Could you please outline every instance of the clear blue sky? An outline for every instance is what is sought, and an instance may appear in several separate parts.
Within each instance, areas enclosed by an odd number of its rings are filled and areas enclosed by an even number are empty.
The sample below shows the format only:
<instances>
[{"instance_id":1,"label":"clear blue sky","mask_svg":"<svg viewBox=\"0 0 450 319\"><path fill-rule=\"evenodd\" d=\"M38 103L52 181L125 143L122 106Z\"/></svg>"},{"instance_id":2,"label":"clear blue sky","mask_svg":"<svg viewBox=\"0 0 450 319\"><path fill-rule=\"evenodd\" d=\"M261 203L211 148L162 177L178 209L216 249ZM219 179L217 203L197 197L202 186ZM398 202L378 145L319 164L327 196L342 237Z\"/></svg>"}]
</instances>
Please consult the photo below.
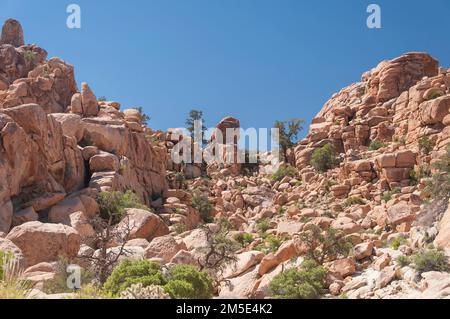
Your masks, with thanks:
<instances>
[{"instance_id":1,"label":"clear blue sky","mask_svg":"<svg viewBox=\"0 0 450 319\"><path fill-rule=\"evenodd\" d=\"M0 0L0 17L2 21L10 17L20 20L24 28L27 43L37 43L48 51L50 56L57 56L76 66L77 82L87 81L97 95L121 102L123 107L142 106L152 118L150 126L157 129L182 126L190 109L196 108L204 111L208 126L214 125L224 116L231 115L240 119L243 127L271 127L275 119L304 118L308 123L332 94L350 83L359 81L361 74L382 60L392 58L408 51L427 51L441 61L441 65L450 67L450 0L390 0L382 1L342 0L315 1L291 0L147 0L143 1L79 0L66 1L56 0ZM381 4L383 29L370 31L366 26L366 7L371 3ZM82 27L79 31L66 28L66 6L71 3L80 4L82 11Z\"/></svg>"}]
</instances>

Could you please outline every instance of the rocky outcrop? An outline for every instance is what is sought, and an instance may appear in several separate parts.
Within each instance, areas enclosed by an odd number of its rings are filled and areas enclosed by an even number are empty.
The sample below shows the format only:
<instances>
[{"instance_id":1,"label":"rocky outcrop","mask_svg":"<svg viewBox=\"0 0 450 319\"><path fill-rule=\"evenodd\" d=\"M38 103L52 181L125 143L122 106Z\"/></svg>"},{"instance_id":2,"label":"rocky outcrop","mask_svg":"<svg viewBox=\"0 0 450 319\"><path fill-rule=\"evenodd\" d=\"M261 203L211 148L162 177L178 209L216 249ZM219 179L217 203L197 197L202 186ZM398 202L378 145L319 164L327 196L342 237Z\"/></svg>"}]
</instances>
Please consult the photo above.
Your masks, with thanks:
<instances>
[{"instance_id":1,"label":"rocky outcrop","mask_svg":"<svg viewBox=\"0 0 450 319\"><path fill-rule=\"evenodd\" d=\"M60 257L74 258L77 254L80 247L80 236L75 230L67 226L59 224L45 224L38 222L30 222L16 227L10 232L6 238L20 248L29 266L44 262L58 261Z\"/></svg>"},{"instance_id":2,"label":"rocky outcrop","mask_svg":"<svg viewBox=\"0 0 450 319\"><path fill-rule=\"evenodd\" d=\"M18 21L13 19L8 19L4 24L3 26L1 35L0 40L0 45L11 45L15 47L19 47L24 45L24 37L22 27Z\"/></svg>"}]
</instances>

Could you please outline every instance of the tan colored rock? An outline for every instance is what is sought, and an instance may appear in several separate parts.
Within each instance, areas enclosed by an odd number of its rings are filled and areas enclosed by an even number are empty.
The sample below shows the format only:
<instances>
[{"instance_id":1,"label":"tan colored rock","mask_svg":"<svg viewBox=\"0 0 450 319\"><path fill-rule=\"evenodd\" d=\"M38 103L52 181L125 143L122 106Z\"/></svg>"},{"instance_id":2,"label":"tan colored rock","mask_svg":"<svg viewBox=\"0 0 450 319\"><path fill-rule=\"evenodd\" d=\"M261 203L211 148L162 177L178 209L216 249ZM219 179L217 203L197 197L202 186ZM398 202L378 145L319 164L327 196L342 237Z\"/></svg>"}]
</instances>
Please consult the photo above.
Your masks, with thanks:
<instances>
[{"instance_id":1,"label":"tan colored rock","mask_svg":"<svg viewBox=\"0 0 450 319\"><path fill-rule=\"evenodd\" d=\"M82 90L81 97L82 101L83 113L86 116L95 116L97 115L99 111L97 99L87 83L82 83Z\"/></svg>"},{"instance_id":2,"label":"tan colored rock","mask_svg":"<svg viewBox=\"0 0 450 319\"><path fill-rule=\"evenodd\" d=\"M445 116L449 114L450 102L450 95L446 95L448 96L439 97L435 99L425 102L421 104L421 120L423 125L431 125L441 123L445 117Z\"/></svg>"},{"instance_id":3,"label":"tan colored rock","mask_svg":"<svg viewBox=\"0 0 450 319\"><path fill-rule=\"evenodd\" d=\"M76 231L71 227L59 224L45 224L37 222L29 222L13 228L6 238L11 241L20 248L29 266L42 262L57 261L60 256L66 256L71 259L76 256L80 247L80 237Z\"/></svg>"},{"instance_id":4,"label":"tan colored rock","mask_svg":"<svg viewBox=\"0 0 450 319\"><path fill-rule=\"evenodd\" d=\"M247 298L251 297L258 287L258 272L256 268L253 269L238 277L233 278L229 280L221 285L219 294L219 298L228 298L232 299Z\"/></svg>"},{"instance_id":5,"label":"tan colored rock","mask_svg":"<svg viewBox=\"0 0 450 319\"><path fill-rule=\"evenodd\" d=\"M103 152L92 157L91 156L89 163L91 173L92 172L109 172L113 171L115 172L119 170L119 160L117 156L109 153Z\"/></svg>"},{"instance_id":6,"label":"tan colored rock","mask_svg":"<svg viewBox=\"0 0 450 319\"><path fill-rule=\"evenodd\" d=\"M411 209L407 202L403 201L401 201L393 206L389 207L387 211L388 215L389 222L394 226L397 226L405 222L411 222L415 220L416 216L411 210Z\"/></svg>"},{"instance_id":7,"label":"tan colored rock","mask_svg":"<svg viewBox=\"0 0 450 319\"><path fill-rule=\"evenodd\" d=\"M401 168L412 168L415 166L416 162L416 155L414 152L407 150L403 151L401 151L396 154L396 167Z\"/></svg>"},{"instance_id":8,"label":"tan colored rock","mask_svg":"<svg viewBox=\"0 0 450 319\"><path fill-rule=\"evenodd\" d=\"M383 255L377 258L373 264L373 268L376 270L380 271L382 270L389 265L391 261L391 257L387 254L383 254Z\"/></svg>"},{"instance_id":9,"label":"tan colored rock","mask_svg":"<svg viewBox=\"0 0 450 319\"><path fill-rule=\"evenodd\" d=\"M362 229L360 225L356 224L353 220L347 217L342 217L337 219L331 223L331 227L337 230L343 231L346 234L350 234L359 232Z\"/></svg>"},{"instance_id":10,"label":"tan colored rock","mask_svg":"<svg viewBox=\"0 0 450 319\"><path fill-rule=\"evenodd\" d=\"M350 258L346 258L344 259L340 259L333 262L332 263L330 269L333 272L338 274L342 277L344 278L351 275L356 271L356 267L354 259Z\"/></svg>"},{"instance_id":11,"label":"tan colored rock","mask_svg":"<svg viewBox=\"0 0 450 319\"><path fill-rule=\"evenodd\" d=\"M371 242L367 242L369 243L363 243L359 244L354 247L354 253L356 260L361 260L372 255L373 251L373 243Z\"/></svg>"},{"instance_id":12,"label":"tan colored rock","mask_svg":"<svg viewBox=\"0 0 450 319\"><path fill-rule=\"evenodd\" d=\"M303 224L299 222L293 221L283 221L277 224L277 233L281 235L286 234L292 236L292 235L300 233L303 228Z\"/></svg>"},{"instance_id":13,"label":"tan colored rock","mask_svg":"<svg viewBox=\"0 0 450 319\"><path fill-rule=\"evenodd\" d=\"M247 251L249 252L244 252L236 256L236 262L234 262L228 267L226 269L223 274L224 278L231 278L239 276L246 271L260 262L264 258L264 254L258 251Z\"/></svg>"},{"instance_id":14,"label":"tan colored rock","mask_svg":"<svg viewBox=\"0 0 450 319\"><path fill-rule=\"evenodd\" d=\"M396 163L396 159L395 154L383 154L377 157L376 158L376 162L378 167L381 168L391 168L395 167Z\"/></svg>"},{"instance_id":15,"label":"tan colored rock","mask_svg":"<svg viewBox=\"0 0 450 319\"><path fill-rule=\"evenodd\" d=\"M150 243L153 238L161 236L168 235L169 233L169 228L159 216L151 212L140 209L134 209L134 208L126 210L126 217L119 223L117 227L120 231L124 232L128 232L128 228L132 229L128 239L142 238L147 239Z\"/></svg>"},{"instance_id":16,"label":"tan colored rock","mask_svg":"<svg viewBox=\"0 0 450 319\"><path fill-rule=\"evenodd\" d=\"M70 214L77 212L85 212L86 210L82 202L79 197L71 197L73 198L68 198L59 203L51 208L49 213L48 218L51 223L62 223L70 225Z\"/></svg>"},{"instance_id":17,"label":"tan colored rock","mask_svg":"<svg viewBox=\"0 0 450 319\"><path fill-rule=\"evenodd\" d=\"M32 221L37 221L39 218L39 216L32 207L28 207L26 208L21 210L14 213L12 223L13 227L18 226L24 223Z\"/></svg>"},{"instance_id":18,"label":"tan colored rock","mask_svg":"<svg viewBox=\"0 0 450 319\"><path fill-rule=\"evenodd\" d=\"M166 235L168 236L163 236L155 238L152 240L145 250L145 256L147 259L154 258L160 258L166 263L170 262L171 260L179 251L186 250L187 248L183 241L178 242L170 235Z\"/></svg>"},{"instance_id":19,"label":"tan colored rock","mask_svg":"<svg viewBox=\"0 0 450 319\"><path fill-rule=\"evenodd\" d=\"M86 213L80 211L70 214L69 219L69 226L70 226L77 231L81 238L81 242L89 246L90 245L94 244L94 240L96 237L96 232L92 226L89 222L89 218L87 217Z\"/></svg>"},{"instance_id":20,"label":"tan colored rock","mask_svg":"<svg viewBox=\"0 0 450 319\"><path fill-rule=\"evenodd\" d=\"M0 203L0 232L5 232L5 233L9 232L10 229L12 224L13 216L13 206L10 200L7 201L3 203Z\"/></svg>"},{"instance_id":21,"label":"tan colored rock","mask_svg":"<svg viewBox=\"0 0 450 319\"><path fill-rule=\"evenodd\" d=\"M444 214L439 224L439 232L435 239L434 244L435 246L443 249L450 248L450 206Z\"/></svg>"},{"instance_id":22,"label":"tan colored rock","mask_svg":"<svg viewBox=\"0 0 450 319\"><path fill-rule=\"evenodd\" d=\"M262 276L268 272L272 269L284 262L291 259L299 254L299 249L294 241L290 240L282 244L276 253L272 253L264 257L259 265L258 270L258 274Z\"/></svg>"}]
</instances>

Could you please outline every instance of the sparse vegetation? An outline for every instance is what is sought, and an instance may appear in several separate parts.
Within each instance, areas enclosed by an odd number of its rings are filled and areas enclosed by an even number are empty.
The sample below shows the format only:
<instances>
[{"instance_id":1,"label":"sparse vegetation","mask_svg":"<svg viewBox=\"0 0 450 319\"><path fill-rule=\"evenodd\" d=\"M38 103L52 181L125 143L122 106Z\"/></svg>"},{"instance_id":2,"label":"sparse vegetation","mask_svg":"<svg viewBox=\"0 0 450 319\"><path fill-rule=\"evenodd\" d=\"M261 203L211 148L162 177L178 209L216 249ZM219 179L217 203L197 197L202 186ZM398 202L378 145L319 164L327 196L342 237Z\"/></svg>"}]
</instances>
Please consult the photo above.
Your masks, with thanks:
<instances>
[{"instance_id":1,"label":"sparse vegetation","mask_svg":"<svg viewBox=\"0 0 450 319\"><path fill-rule=\"evenodd\" d=\"M445 92L440 91L442 90L435 89L437 90L433 90L428 96L428 99L427 100L429 101L440 97L445 95Z\"/></svg>"},{"instance_id":2,"label":"sparse vegetation","mask_svg":"<svg viewBox=\"0 0 450 319\"><path fill-rule=\"evenodd\" d=\"M357 205L364 205L365 203L365 202L362 198L358 197L350 197L346 199L344 203L344 206L349 207Z\"/></svg>"},{"instance_id":3,"label":"sparse vegetation","mask_svg":"<svg viewBox=\"0 0 450 319\"><path fill-rule=\"evenodd\" d=\"M390 191L384 193L382 197L382 200L386 202L390 201L391 200L393 195L402 193L401 192L401 188L400 187L396 187Z\"/></svg>"},{"instance_id":4,"label":"sparse vegetation","mask_svg":"<svg viewBox=\"0 0 450 319\"><path fill-rule=\"evenodd\" d=\"M384 143L378 140L375 140L371 142L369 146L369 151L375 151L388 146Z\"/></svg>"},{"instance_id":5,"label":"sparse vegetation","mask_svg":"<svg viewBox=\"0 0 450 319\"><path fill-rule=\"evenodd\" d=\"M327 272L325 268L310 260L305 260L298 270L295 268L290 269L276 276L270 284L270 288L273 298L280 299L318 299L323 295L325 287L325 280Z\"/></svg>"},{"instance_id":6,"label":"sparse vegetation","mask_svg":"<svg viewBox=\"0 0 450 319\"><path fill-rule=\"evenodd\" d=\"M322 147L317 149L316 149L312 155L310 164L314 167L316 171L323 173L337 166L338 165L338 161L336 157L335 151L335 147L331 144L327 144Z\"/></svg>"},{"instance_id":7,"label":"sparse vegetation","mask_svg":"<svg viewBox=\"0 0 450 319\"><path fill-rule=\"evenodd\" d=\"M340 256L345 257L349 255L353 246L351 242L345 237L343 233L330 227L326 230L322 230L319 226L311 225L308 230L301 233L300 237L301 241L307 245L308 249L306 256L321 266L326 260L333 258L337 258Z\"/></svg>"},{"instance_id":8,"label":"sparse vegetation","mask_svg":"<svg viewBox=\"0 0 450 319\"><path fill-rule=\"evenodd\" d=\"M270 229L270 220L266 218L262 219L257 222L257 228L259 232L264 234L265 233Z\"/></svg>"},{"instance_id":9,"label":"sparse vegetation","mask_svg":"<svg viewBox=\"0 0 450 319\"><path fill-rule=\"evenodd\" d=\"M201 136L202 143L204 146L207 142L205 138L205 133L207 129L203 122L203 111L197 110L191 110L188 117L185 122L187 130L188 130L191 135L192 139L196 140L195 139L195 124L198 120L200 125L201 124L200 130Z\"/></svg>"},{"instance_id":10,"label":"sparse vegetation","mask_svg":"<svg viewBox=\"0 0 450 319\"><path fill-rule=\"evenodd\" d=\"M287 153L288 149L294 146L298 139L298 134L303 130L303 126L304 121L300 119L295 118L287 121L276 121L273 127L279 130L279 142L284 160L287 158Z\"/></svg>"},{"instance_id":11,"label":"sparse vegetation","mask_svg":"<svg viewBox=\"0 0 450 319\"><path fill-rule=\"evenodd\" d=\"M113 192L103 192L99 193L98 197L98 201L100 208L100 216L106 220L112 217L112 223L115 224L120 222L123 218L125 214L127 208L136 208L140 209L149 210L148 206L141 204L136 194L131 191L128 191L124 193L115 191Z\"/></svg>"},{"instance_id":12,"label":"sparse vegetation","mask_svg":"<svg viewBox=\"0 0 450 319\"><path fill-rule=\"evenodd\" d=\"M288 176L294 178L298 176L298 172L297 169L289 165L283 165L272 175L271 179L276 182L277 181L281 181L284 177Z\"/></svg>"},{"instance_id":13,"label":"sparse vegetation","mask_svg":"<svg viewBox=\"0 0 450 319\"><path fill-rule=\"evenodd\" d=\"M419 252L412 256L412 261L414 264L415 269L421 273L431 271L438 271L442 272L449 271L449 265L447 261L447 258L443 250L432 248L434 249L426 249Z\"/></svg>"},{"instance_id":14,"label":"sparse vegetation","mask_svg":"<svg viewBox=\"0 0 450 319\"><path fill-rule=\"evenodd\" d=\"M400 246L406 243L408 241L403 237L399 236L399 237L394 238L391 243L391 245L392 249L397 250L398 250Z\"/></svg>"},{"instance_id":15,"label":"sparse vegetation","mask_svg":"<svg viewBox=\"0 0 450 319\"><path fill-rule=\"evenodd\" d=\"M76 292L78 288L70 289L67 284L67 280L70 274L67 271L67 267L71 264L68 259L64 257L60 257L56 266L56 275L52 280L45 282L44 288L44 292L50 294L69 293ZM84 269L81 269L81 283L86 283L92 281L92 277L90 273Z\"/></svg>"},{"instance_id":16,"label":"sparse vegetation","mask_svg":"<svg viewBox=\"0 0 450 319\"><path fill-rule=\"evenodd\" d=\"M420 152L425 155L429 155L433 149L434 145L432 141L430 140L428 136L424 136L420 138L418 143Z\"/></svg>"},{"instance_id":17,"label":"sparse vegetation","mask_svg":"<svg viewBox=\"0 0 450 319\"><path fill-rule=\"evenodd\" d=\"M246 233L239 233L234 236L234 240L239 243L242 247L245 247L249 245L253 242L254 239L252 234Z\"/></svg>"},{"instance_id":18,"label":"sparse vegetation","mask_svg":"<svg viewBox=\"0 0 450 319\"><path fill-rule=\"evenodd\" d=\"M144 111L142 107L138 107L136 108L139 112L140 118L141 123L147 126L149 121L151 120L151 117L147 115Z\"/></svg>"},{"instance_id":19,"label":"sparse vegetation","mask_svg":"<svg viewBox=\"0 0 450 319\"><path fill-rule=\"evenodd\" d=\"M29 64L34 64L36 60L36 56L34 52L29 50L28 50L24 52L24 57L25 61Z\"/></svg>"},{"instance_id":20,"label":"sparse vegetation","mask_svg":"<svg viewBox=\"0 0 450 319\"><path fill-rule=\"evenodd\" d=\"M207 271L214 280L217 285L223 280L222 275L223 271L232 263L236 261L236 251L241 247L238 243L230 238L229 233L230 233L231 225L229 221L225 219L221 219L216 222L216 227L203 226L203 230L205 231L207 246L196 248L202 253L204 257L198 260L200 265L200 270Z\"/></svg>"},{"instance_id":21,"label":"sparse vegetation","mask_svg":"<svg viewBox=\"0 0 450 319\"><path fill-rule=\"evenodd\" d=\"M426 191L432 199L437 199L448 200L450 197L450 143L446 149L446 153L432 166L437 172L433 174L431 178L427 184Z\"/></svg>"},{"instance_id":22,"label":"sparse vegetation","mask_svg":"<svg viewBox=\"0 0 450 319\"><path fill-rule=\"evenodd\" d=\"M20 268L19 264L12 255L8 253L0 252L0 264L1 268L0 279L0 299L26 299L33 288L33 284L31 282L22 279L23 275L23 269Z\"/></svg>"},{"instance_id":23,"label":"sparse vegetation","mask_svg":"<svg viewBox=\"0 0 450 319\"><path fill-rule=\"evenodd\" d=\"M200 192L196 192L193 194L192 201L192 206L199 211L200 215L202 218L204 222L209 223L213 221L213 217L211 216L212 210L213 212L214 207L212 203L206 195Z\"/></svg>"},{"instance_id":24,"label":"sparse vegetation","mask_svg":"<svg viewBox=\"0 0 450 319\"><path fill-rule=\"evenodd\" d=\"M107 100L108 99L104 96L102 96L97 99L99 102L106 102Z\"/></svg>"},{"instance_id":25,"label":"sparse vegetation","mask_svg":"<svg viewBox=\"0 0 450 319\"><path fill-rule=\"evenodd\" d=\"M410 265L411 261L409 257L404 255L401 255L397 257L396 261L401 267L405 267Z\"/></svg>"}]
</instances>

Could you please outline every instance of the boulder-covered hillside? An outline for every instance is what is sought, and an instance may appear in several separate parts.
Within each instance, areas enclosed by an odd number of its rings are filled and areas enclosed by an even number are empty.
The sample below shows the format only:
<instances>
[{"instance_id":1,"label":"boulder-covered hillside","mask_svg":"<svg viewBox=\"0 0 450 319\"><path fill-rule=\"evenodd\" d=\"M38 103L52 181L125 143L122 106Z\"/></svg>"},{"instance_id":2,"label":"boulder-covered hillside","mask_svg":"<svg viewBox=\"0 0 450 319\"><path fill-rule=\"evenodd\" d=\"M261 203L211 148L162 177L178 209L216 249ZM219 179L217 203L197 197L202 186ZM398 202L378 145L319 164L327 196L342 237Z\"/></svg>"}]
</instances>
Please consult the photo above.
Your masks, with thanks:
<instances>
[{"instance_id":1,"label":"boulder-covered hillside","mask_svg":"<svg viewBox=\"0 0 450 319\"><path fill-rule=\"evenodd\" d=\"M426 53L412 52L384 62L362 75L361 82L353 84L334 94L313 119L307 136L287 149L283 162L269 161L275 154L261 154L265 164L173 164L171 150L187 137L179 137L176 130L154 131L146 125L146 116L140 108L125 108L118 102L97 98L87 83L76 84L73 66L59 58L48 58L46 50L34 44L27 46L20 22L10 19L3 26L0 42L0 265L0 298L131 298L136 299L187 298L447 298L450 294L450 210L448 206L450 182L450 69L440 67L438 61ZM66 286L69 264L81 266L81 287ZM218 121L217 129L226 134L226 128L240 128L239 120L231 116ZM239 149L237 140L230 149Z\"/></svg>"}]
</instances>

